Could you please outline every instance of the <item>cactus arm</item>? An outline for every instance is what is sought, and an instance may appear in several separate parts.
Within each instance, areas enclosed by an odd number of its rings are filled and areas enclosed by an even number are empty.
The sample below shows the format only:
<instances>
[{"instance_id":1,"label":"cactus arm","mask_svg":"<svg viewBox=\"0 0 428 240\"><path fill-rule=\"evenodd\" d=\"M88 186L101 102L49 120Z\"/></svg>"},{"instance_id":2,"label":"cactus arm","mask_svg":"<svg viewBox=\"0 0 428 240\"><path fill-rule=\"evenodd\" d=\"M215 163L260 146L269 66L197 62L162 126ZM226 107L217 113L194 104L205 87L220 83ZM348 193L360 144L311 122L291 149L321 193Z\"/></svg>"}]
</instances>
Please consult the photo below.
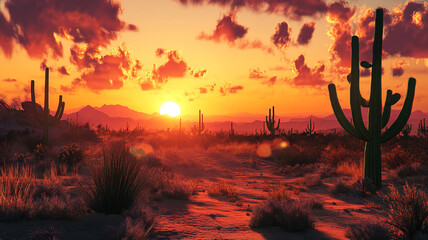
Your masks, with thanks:
<instances>
[{"instance_id":1,"label":"cactus arm","mask_svg":"<svg viewBox=\"0 0 428 240\"><path fill-rule=\"evenodd\" d=\"M59 96L59 101L55 116L53 117L56 119L61 120L59 119L58 118L61 111L62 105L62 95Z\"/></svg>"},{"instance_id":2,"label":"cactus arm","mask_svg":"<svg viewBox=\"0 0 428 240\"><path fill-rule=\"evenodd\" d=\"M57 119L60 120L61 120L62 117L64 112L65 106L65 102L62 102L62 105L61 110Z\"/></svg>"},{"instance_id":3,"label":"cactus arm","mask_svg":"<svg viewBox=\"0 0 428 240\"><path fill-rule=\"evenodd\" d=\"M399 93L392 94L392 92L391 90L387 90L387 94L385 102L385 106L382 115L382 128L385 128L388 122L389 122L391 111L391 106L398 102L401 97Z\"/></svg>"},{"instance_id":4,"label":"cactus arm","mask_svg":"<svg viewBox=\"0 0 428 240\"><path fill-rule=\"evenodd\" d=\"M361 98L359 83L359 40L357 36L353 36L351 42L352 48L351 69L351 73L350 102L353 120L355 129L365 138L368 138L369 134L367 129L364 124L361 111Z\"/></svg>"},{"instance_id":5,"label":"cactus arm","mask_svg":"<svg viewBox=\"0 0 428 240\"><path fill-rule=\"evenodd\" d=\"M278 130L280 125L280 119L278 119L278 123L276 128L274 129L277 130Z\"/></svg>"},{"instance_id":6,"label":"cactus arm","mask_svg":"<svg viewBox=\"0 0 428 240\"><path fill-rule=\"evenodd\" d=\"M370 106L369 104L369 100L368 102L364 97L363 98L360 92L360 96L361 106L367 108ZM347 76L347 80L350 84L351 82L351 74L348 74Z\"/></svg>"},{"instance_id":7,"label":"cactus arm","mask_svg":"<svg viewBox=\"0 0 428 240\"><path fill-rule=\"evenodd\" d=\"M34 84L35 86L34 80L31 80L31 101L34 105L36 103L35 98L35 88Z\"/></svg>"},{"instance_id":8,"label":"cactus arm","mask_svg":"<svg viewBox=\"0 0 428 240\"><path fill-rule=\"evenodd\" d=\"M344 114L337 97L337 94L336 89L334 84L329 84L328 87L330 99L331 104L336 118L341 126L350 134L362 140L366 141L368 140L361 135L359 133L349 121Z\"/></svg>"},{"instance_id":9,"label":"cactus arm","mask_svg":"<svg viewBox=\"0 0 428 240\"><path fill-rule=\"evenodd\" d=\"M412 78L409 78L407 91L406 98L401 111L399 115L395 121L381 136L381 142L383 143L391 139L397 135L402 129L406 124L411 114L412 106L414 98L415 92L416 79Z\"/></svg>"}]
</instances>

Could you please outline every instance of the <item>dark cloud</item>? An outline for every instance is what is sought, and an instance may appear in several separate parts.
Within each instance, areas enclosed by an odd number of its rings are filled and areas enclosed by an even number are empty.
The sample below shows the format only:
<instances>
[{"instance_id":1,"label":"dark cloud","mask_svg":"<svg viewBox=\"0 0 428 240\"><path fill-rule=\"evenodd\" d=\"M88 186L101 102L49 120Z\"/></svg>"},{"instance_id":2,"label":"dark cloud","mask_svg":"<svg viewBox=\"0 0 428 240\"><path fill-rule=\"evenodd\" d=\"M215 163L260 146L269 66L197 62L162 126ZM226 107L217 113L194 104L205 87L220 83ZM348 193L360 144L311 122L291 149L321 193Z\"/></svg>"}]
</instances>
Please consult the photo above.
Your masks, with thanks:
<instances>
[{"instance_id":1,"label":"dark cloud","mask_svg":"<svg viewBox=\"0 0 428 240\"><path fill-rule=\"evenodd\" d=\"M275 46L276 46L281 49L283 49L287 48L291 40L290 38L291 30L286 22L282 22L277 25L274 35L271 38Z\"/></svg>"},{"instance_id":2,"label":"dark cloud","mask_svg":"<svg viewBox=\"0 0 428 240\"><path fill-rule=\"evenodd\" d=\"M191 69L190 74L196 78L203 78L207 71L208 70L192 70Z\"/></svg>"},{"instance_id":3,"label":"dark cloud","mask_svg":"<svg viewBox=\"0 0 428 240\"><path fill-rule=\"evenodd\" d=\"M185 5L190 5L188 4L197 5L210 4L231 7L229 8L234 9L245 8L250 9L256 12L263 12L281 14L281 15L295 19L299 19L303 16L314 16L320 13L325 13L327 10L327 3L323 0L247 0L249 1L241 0L176 0Z\"/></svg>"},{"instance_id":4,"label":"dark cloud","mask_svg":"<svg viewBox=\"0 0 428 240\"><path fill-rule=\"evenodd\" d=\"M4 82L16 82L17 80L13 78L7 78L2 80Z\"/></svg>"},{"instance_id":5,"label":"dark cloud","mask_svg":"<svg viewBox=\"0 0 428 240\"><path fill-rule=\"evenodd\" d=\"M165 83L167 82L169 78L175 78L184 77L186 74L188 69L188 65L187 64L178 52L178 51L173 50L166 53L168 61L167 62L157 67L155 65L152 73L152 77L155 82L160 84Z\"/></svg>"},{"instance_id":6,"label":"dark cloud","mask_svg":"<svg viewBox=\"0 0 428 240\"><path fill-rule=\"evenodd\" d=\"M218 21L216 28L212 34L208 35L203 32L202 32L198 38L200 39L213 40L217 42L224 41L230 42L231 43L238 39L243 38L246 34L248 30L249 29L237 23L236 18L236 12L232 11L227 15L223 15L223 18Z\"/></svg>"},{"instance_id":7,"label":"dark cloud","mask_svg":"<svg viewBox=\"0 0 428 240\"><path fill-rule=\"evenodd\" d=\"M127 26L127 30L132 31L138 31L138 27L136 25L132 24L128 24Z\"/></svg>"},{"instance_id":8,"label":"dark cloud","mask_svg":"<svg viewBox=\"0 0 428 240\"><path fill-rule=\"evenodd\" d=\"M207 92L207 88L202 87L200 88L199 89L199 93L202 94L206 94Z\"/></svg>"},{"instance_id":9,"label":"dark cloud","mask_svg":"<svg viewBox=\"0 0 428 240\"><path fill-rule=\"evenodd\" d=\"M297 40L298 44L303 45L304 45L308 44L312 37L315 29L315 22L308 22L310 23L305 23L301 29Z\"/></svg>"},{"instance_id":10,"label":"dark cloud","mask_svg":"<svg viewBox=\"0 0 428 240\"><path fill-rule=\"evenodd\" d=\"M297 75L295 78L291 79L291 84L295 85L296 86L309 86L318 87L326 85L328 82L327 83L324 79L325 64L317 64L313 69L309 68L305 62L305 57L301 54L294 62L293 60L292 68L293 72Z\"/></svg>"},{"instance_id":11,"label":"dark cloud","mask_svg":"<svg viewBox=\"0 0 428 240\"><path fill-rule=\"evenodd\" d=\"M407 66L408 64L408 62L406 61L397 61L399 62L394 62L392 65L392 74L394 77L398 77L403 75L404 73L404 66Z\"/></svg>"},{"instance_id":12,"label":"dark cloud","mask_svg":"<svg viewBox=\"0 0 428 240\"><path fill-rule=\"evenodd\" d=\"M165 49L161 48L158 48L155 53L157 57L158 56L159 57L163 56L164 53L165 55Z\"/></svg>"},{"instance_id":13,"label":"dark cloud","mask_svg":"<svg viewBox=\"0 0 428 240\"><path fill-rule=\"evenodd\" d=\"M264 83L270 86L272 86L276 83L277 77L278 76L274 76L272 77L271 77L266 81Z\"/></svg>"},{"instance_id":14,"label":"dark cloud","mask_svg":"<svg viewBox=\"0 0 428 240\"><path fill-rule=\"evenodd\" d=\"M40 65L40 68L43 72L47 67L48 69L47 63L47 59L43 59L43 60Z\"/></svg>"},{"instance_id":15,"label":"dark cloud","mask_svg":"<svg viewBox=\"0 0 428 240\"><path fill-rule=\"evenodd\" d=\"M68 70L65 66L62 66L58 68L58 72L63 75L70 75L69 71Z\"/></svg>"},{"instance_id":16,"label":"dark cloud","mask_svg":"<svg viewBox=\"0 0 428 240\"><path fill-rule=\"evenodd\" d=\"M12 55L13 50L14 32L13 27L6 19L3 13L0 10L0 46L2 50L6 57L11 57Z\"/></svg>"},{"instance_id":17,"label":"dark cloud","mask_svg":"<svg viewBox=\"0 0 428 240\"><path fill-rule=\"evenodd\" d=\"M367 77L371 75L371 73L370 69L368 69L362 68L360 71L360 77Z\"/></svg>"},{"instance_id":18,"label":"dark cloud","mask_svg":"<svg viewBox=\"0 0 428 240\"><path fill-rule=\"evenodd\" d=\"M155 88L155 84L152 80L148 79L150 80L143 81L141 84L141 88L143 91L154 90Z\"/></svg>"}]
</instances>

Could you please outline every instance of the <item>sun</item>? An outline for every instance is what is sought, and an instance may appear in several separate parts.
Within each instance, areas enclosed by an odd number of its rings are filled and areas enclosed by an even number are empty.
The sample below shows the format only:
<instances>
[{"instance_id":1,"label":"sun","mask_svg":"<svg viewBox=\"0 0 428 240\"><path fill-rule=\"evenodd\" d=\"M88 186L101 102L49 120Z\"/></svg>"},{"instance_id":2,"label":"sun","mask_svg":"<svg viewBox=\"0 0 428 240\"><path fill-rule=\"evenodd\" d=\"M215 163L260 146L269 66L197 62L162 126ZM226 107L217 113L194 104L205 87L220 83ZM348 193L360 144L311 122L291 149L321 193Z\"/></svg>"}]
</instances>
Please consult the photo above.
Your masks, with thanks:
<instances>
[{"instance_id":1,"label":"sun","mask_svg":"<svg viewBox=\"0 0 428 240\"><path fill-rule=\"evenodd\" d=\"M169 101L164 103L163 103L160 109L160 114L163 115L167 114L168 115L172 117L178 116L181 112L181 110L179 106L175 102Z\"/></svg>"}]
</instances>

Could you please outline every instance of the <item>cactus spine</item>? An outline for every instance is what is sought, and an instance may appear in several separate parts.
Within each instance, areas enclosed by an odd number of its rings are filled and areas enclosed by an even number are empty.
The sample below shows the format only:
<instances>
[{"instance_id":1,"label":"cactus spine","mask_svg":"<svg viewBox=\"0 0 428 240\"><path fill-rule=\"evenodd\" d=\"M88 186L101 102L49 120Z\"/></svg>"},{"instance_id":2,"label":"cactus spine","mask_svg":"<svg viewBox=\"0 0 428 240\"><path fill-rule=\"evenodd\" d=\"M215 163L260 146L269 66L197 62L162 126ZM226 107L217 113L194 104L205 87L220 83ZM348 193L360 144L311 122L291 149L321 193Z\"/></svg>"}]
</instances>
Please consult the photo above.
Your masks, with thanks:
<instances>
[{"instance_id":1,"label":"cactus spine","mask_svg":"<svg viewBox=\"0 0 428 240\"><path fill-rule=\"evenodd\" d=\"M62 95L59 96L59 101L56 113L52 120L49 110L49 70L47 67L45 70L45 91L43 125L43 144L48 146L49 142L49 126L52 122L55 123L61 120L64 110L65 106L65 102L62 101ZM33 79L31 82L31 101L33 104L35 112L36 117L41 121L41 119L37 112L35 94L35 84Z\"/></svg>"},{"instance_id":2,"label":"cactus spine","mask_svg":"<svg viewBox=\"0 0 428 240\"><path fill-rule=\"evenodd\" d=\"M267 115L266 118L266 126L270 132L271 134L271 136L275 136L275 131L279 129L280 121L280 119L278 119L278 123L276 129L275 126L275 114L274 105L271 112L271 109L269 109L269 119Z\"/></svg>"},{"instance_id":3,"label":"cactus spine","mask_svg":"<svg viewBox=\"0 0 428 240\"><path fill-rule=\"evenodd\" d=\"M203 120L203 114L201 114L201 110L199 110L199 124L198 133L200 136L205 129L205 126Z\"/></svg>"},{"instance_id":4,"label":"cactus spine","mask_svg":"<svg viewBox=\"0 0 428 240\"><path fill-rule=\"evenodd\" d=\"M353 36L351 42L352 47L351 68L351 73L347 80L350 81L350 97L352 117L352 123L345 117L338 100L335 85L331 84L328 86L331 104L338 121L345 130L352 135L366 142L365 144L364 163L364 177L369 177L377 188L381 188L381 152L380 145L396 136L406 124L410 116L415 92L416 79L410 77L408 83L407 95L400 113L398 117L392 125L381 134L381 130L386 127L390 117L391 110L391 106L397 102L400 98L400 94L396 93L394 94L388 89L384 109L382 114L382 102L381 83L382 67L381 63L382 51L383 15L383 9L376 9L375 30L373 48L373 63L371 64L365 61L361 62L361 66L365 68L372 68L370 99L368 101L361 97L359 86L359 40L357 36ZM362 118L361 107L369 107L368 124L368 130L365 126Z\"/></svg>"}]
</instances>

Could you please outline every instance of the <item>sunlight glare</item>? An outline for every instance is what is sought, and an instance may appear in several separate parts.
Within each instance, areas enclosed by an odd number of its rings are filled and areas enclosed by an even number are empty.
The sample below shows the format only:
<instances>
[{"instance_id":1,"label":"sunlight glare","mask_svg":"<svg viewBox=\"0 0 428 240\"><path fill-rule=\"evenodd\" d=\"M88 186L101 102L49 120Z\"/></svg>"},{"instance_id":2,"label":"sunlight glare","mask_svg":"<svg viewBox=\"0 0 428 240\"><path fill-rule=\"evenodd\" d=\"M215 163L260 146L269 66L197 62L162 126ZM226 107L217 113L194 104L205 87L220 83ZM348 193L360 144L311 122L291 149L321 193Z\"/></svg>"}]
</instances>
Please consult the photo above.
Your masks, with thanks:
<instances>
[{"instance_id":1,"label":"sunlight glare","mask_svg":"<svg viewBox=\"0 0 428 240\"><path fill-rule=\"evenodd\" d=\"M172 117L174 117L180 115L181 111L180 107L174 102L169 101L162 104L162 105L160 109L160 114L163 115L167 114L168 115Z\"/></svg>"}]
</instances>

